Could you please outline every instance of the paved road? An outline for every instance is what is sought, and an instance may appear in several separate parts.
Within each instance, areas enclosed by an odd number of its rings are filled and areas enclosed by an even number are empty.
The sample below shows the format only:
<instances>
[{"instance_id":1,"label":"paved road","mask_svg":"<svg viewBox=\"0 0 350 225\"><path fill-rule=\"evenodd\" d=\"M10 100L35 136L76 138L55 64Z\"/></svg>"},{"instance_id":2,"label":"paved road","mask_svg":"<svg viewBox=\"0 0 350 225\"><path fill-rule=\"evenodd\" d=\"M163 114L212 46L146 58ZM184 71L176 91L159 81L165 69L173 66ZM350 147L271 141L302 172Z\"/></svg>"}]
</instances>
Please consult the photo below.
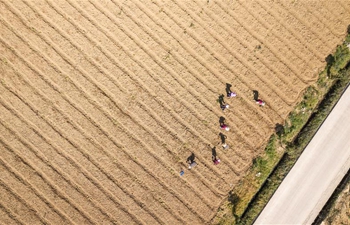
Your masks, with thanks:
<instances>
[{"instance_id":1,"label":"paved road","mask_svg":"<svg viewBox=\"0 0 350 225\"><path fill-rule=\"evenodd\" d=\"M262 212L257 219L254 224L311 224L318 214L350 167L350 88L348 88L309 144L304 151L290 172L281 184Z\"/></svg>"}]
</instances>

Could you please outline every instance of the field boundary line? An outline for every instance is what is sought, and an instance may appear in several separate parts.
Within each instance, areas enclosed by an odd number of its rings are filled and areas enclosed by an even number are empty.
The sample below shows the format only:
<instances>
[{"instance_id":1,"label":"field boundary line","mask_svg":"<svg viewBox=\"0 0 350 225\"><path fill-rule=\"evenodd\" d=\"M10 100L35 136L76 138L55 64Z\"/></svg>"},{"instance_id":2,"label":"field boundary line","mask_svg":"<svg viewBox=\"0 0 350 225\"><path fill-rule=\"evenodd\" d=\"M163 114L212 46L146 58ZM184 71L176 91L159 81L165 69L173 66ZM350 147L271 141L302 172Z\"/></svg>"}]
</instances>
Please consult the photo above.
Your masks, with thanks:
<instances>
[{"instance_id":1,"label":"field boundary line","mask_svg":"<svg viewBox=\"0 0 350 225\"><path fill-rule=\"evenodd\" d=\"M240 57L236 56L240 53L234 53L222 38L217 35L215 31L205 26L202 21L198 16L191 12L186 9L187 8L183 6L183 3L180 3L174 0L173 1L178 7L189 15L195 21L205 30L214 38L225 48L234 56L235 56L238 61L247 68L255 74L258 79L262 82L267 84L272 92L274 92L277 96L279 98L287 105L290 106L293 102L283 97L281 96L283 96L275 85L268 81L264 78L262 78L262 76L258 71L254 72L254 70L252 66L243 58L245 57ZM270 99L270 97L265 96L264 98L266 99Z\"/></svg>"},{"instance_id":2,"label":"field boundary line","mask_svg":"<svg viewBox=\"0 0 350 225\"><path fill-rule=\"evenodd\" d=\"M300 71L286 59L286 57L276 51L274 46L269 43L270 42L264 41L263 37L257 33L252 31L252 30L249 26L245 25L243 21L239 17L232 14L225 10L220 1L214 3L224 12L230 16L238 23L253 37L268 48L271 53L275 56L277 60L280 59L280 62L284 65L293 73L295 77L303 83L307 84L316 79L305 79L300 76L301 71ZM276 75L282 82L286 84L287 87L293 83L290 78L282 76L278 76L278 74L283 75L283 72L276 68L270 66L268 62L264 58L262 54L258 51L254 52L259 56L259 60L272 72L276 74ZM234 33L231 27L225 23L222 24L225 25L225 29L229 30L232 36ZM244 39L237 37L244 46L250 46ZM251 16L261 24L265 25L249 12L248 12ZM301 59L293 50L291 50L295 56ZM275 35L275 32L273 32L274 36L280 39L280 38ZM254 50L251 46L251 51ZM281 42L283 43L289 43L288 42ZM293 88L292 91L296 91ZM246 10L244 6L242 7ZM212 17L216 17L215 15ZM241 5L243 4L238 3ZM215 20L218 21L218 19ZM213 11L208 9L208 10ZM294 48L289 48L292 49Z\"/></svg>"},{"instance_id":3,"label":"field boundary line","mask_svg":"<svg viewBox=\"0 0 350 225\"><path fill-rule=\"evenodd\" d=\"M4 211L7 215L8 213L9 218L11 218L11 219L19 224L25 225L26 224L22 221L21 220L20 218L9 209L4 206L1 202L0 200L0 209Z\"/></svg>"},{"instance_id":4,"label":"field boundary line","mask_svg":"<svg viewBox=\"0 0 350 225\"><path fill-rule=\"evenodd\" d=\"M1 156L0 157L0 165L1 165L10 173L14 175L18 181L27 187L34 192L37 197L43 201L46 205L63 219L63 217L65 221L69 221L72 225L73 224L75 223L63 212L53 204L50 200L46 199L42 192L36 188L19 173L21 172L19 172L10 165L3 160ZM0 179L1 181L1 177Z\"/></svg>"}]
</instances>

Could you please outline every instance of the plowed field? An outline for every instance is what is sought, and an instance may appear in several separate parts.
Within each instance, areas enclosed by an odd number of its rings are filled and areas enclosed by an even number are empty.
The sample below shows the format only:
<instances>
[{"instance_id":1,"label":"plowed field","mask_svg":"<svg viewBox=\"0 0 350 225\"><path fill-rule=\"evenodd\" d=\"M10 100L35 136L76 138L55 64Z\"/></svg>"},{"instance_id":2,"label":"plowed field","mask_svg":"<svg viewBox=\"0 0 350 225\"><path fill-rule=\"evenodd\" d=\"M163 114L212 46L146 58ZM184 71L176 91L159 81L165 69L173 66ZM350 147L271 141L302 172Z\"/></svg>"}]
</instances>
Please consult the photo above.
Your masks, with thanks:
<instances>
[{"instance_id":1,"label":"plowed field","mask_svg":"<svg viewBox=\"0 0 350 225\"><path fill-rule=\"evenodd\" d=\"M318 74L325 66L325 59L343 39L350 20L350 1L341 0L335 1L192 1L176 0L172 1L64 0L0 0L0 224L203 224L208 223L227 194L245 173L256 156L262 152L268 138L274 131L276 123L281 123L301 97L302 90L316 81ZM231 107L222 112L217 101L218 96L225 93L226 83L232 84L231 90L237 93L237 97L225 100ZM230 148L222 151L219 135L219 119L222 115L231 129L225 133ZM254 89L267 104L260 108L252 98ZM197 166L188 171L186 160L193 152ZM215 145L221 163L215 166L212 160L212 149Z\"/></svg>"}]
</instances>

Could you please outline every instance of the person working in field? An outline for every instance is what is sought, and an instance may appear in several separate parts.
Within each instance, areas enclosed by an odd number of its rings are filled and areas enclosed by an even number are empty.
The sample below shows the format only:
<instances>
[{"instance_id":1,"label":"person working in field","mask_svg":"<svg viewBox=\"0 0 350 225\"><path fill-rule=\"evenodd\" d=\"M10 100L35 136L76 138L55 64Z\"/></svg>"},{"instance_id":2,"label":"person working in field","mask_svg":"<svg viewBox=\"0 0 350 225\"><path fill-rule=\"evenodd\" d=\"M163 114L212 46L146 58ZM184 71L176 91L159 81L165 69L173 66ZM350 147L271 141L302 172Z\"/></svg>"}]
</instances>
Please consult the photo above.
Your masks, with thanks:
<instances>
[{"instance_id":1,"label":"person working in field","mask_svg":"<svg viewBox=\"0 0 350 225\"><path fill-rule=\"evenodd\" d=\"M265 104L265 102L263 100L259 99L257 99L256 102L259 106L264 106Z\"/></svg>"},{"instance_id":2,"label":"person working in field","mask_svg":"<svg viewBox=\"0 0 350 225\"><path fill-rule=\"evenodd\" d=\"M220 132L219 134L221 141L222 146L224 150L228 149L230 147L228 146L230 145L226 144L226 140L227 136Z\"/></svg>"},{"instance_id":3,"label":"person working in field","mask_svg":"<svg viewBox=\"0 0 350 225\"><path fill-rule=\"evenodd\" d=\"M224 130L229 131L230 129L225 123L225 118L221 116L219 120L220 128Z\"/></svg>"},{"instance_id":4,"label":"person working in field","mask_svg":"<svg viewBox=\"0 0 350 225\"><path fill-rule=\"evenodd\" d=\"M220 128L224 130L229 131L230 129L226 124L222 123L220 126Z\"/></svg>"},{"instance_id":5,"label":"person working in field","mask_svg":"<svg viewBox=\"0 0 350 225\"><path fill-rule=\"evenodd\" d=\"M234 92L229 91L227 94L228 99L229 98L236 97L237 94Z\"/></svg>"},{"instance_id":6,"label":"person working in field","mask_svg":"<svg viewBox=\"0 0 350 225\"><path fill-rule=\"evenodd\" d=\"M215 166L216 165L220 163L220 159L218 158L217 157L216 151L216 147L213 147L212 150L212 160Z\"/></svg>"},{"instance_id":7,"label":"person working in field","mask_svg":"<svg viewBox=\"0 0 350 225\"><path fill-rule=\"evenodd\" d=\"M226 83L226 89L227 97L229 98L236 97L236 93L231 91L231 89L232 85L228 83Z\"/></svg>"},{"instance_id":8,"label":"person working in field","mask_svg":"<svg viewBox=\"0 0 350 225\"><path fill-rule=\"evenodd\" d=\"M223 111L228 108L229 108L229 105L227 104L224 104L220 105L220 107Z\"/></svg>"},{"instance_id":9,"label":"person working in field","mask_svg":"<svg viewBox=\"0 0 350 225\"><path fill-rule=\"evenodd\" d=\"M213 157L213 161L214 165L216 165L220 163L220 159L216 157Z\"/></svg>"},{"instance_id":10,"label":"person working in field","mask_svg":"<svg viewBox=\"0 0 350 225\"><path fill-rule=\"evenodd\" d=\"M195 156L193 152L187 159L187 163L189 164L189 167L187 168L191 169L197 165L197 163L195 161Z\"/></svg>"}]
</instances>

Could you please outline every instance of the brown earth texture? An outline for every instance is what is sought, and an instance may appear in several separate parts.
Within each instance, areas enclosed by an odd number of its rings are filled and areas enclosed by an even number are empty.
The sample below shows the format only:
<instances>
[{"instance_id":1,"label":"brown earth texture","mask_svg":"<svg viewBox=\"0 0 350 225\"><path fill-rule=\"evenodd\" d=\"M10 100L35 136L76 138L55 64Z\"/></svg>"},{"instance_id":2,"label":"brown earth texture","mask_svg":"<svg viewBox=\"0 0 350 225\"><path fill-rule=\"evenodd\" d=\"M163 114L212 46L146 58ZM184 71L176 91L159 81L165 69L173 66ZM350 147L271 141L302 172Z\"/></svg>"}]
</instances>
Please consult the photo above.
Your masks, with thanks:
<instances>
[{"instance_id":1,"label":"brown earth texture","mask_svg":"<svg viewBox=\"0 0 350 225\"><path fill-rule=\"evenodd\" d=\"M0 224L209 224L222 201L248 170L254 158L262 152L277 123L281 123L299 100L304 89L315 82L319 73L325 67L325 59L344 38L350 19L350 0L321 1L301 0L263 1L223 0L219 1L179 0L169 1L123 0L0 0ZM231 106L223 112L217 100L221 94L225 94L224 101ZM229 99L225 96L227 83L238 96ZM223 151L219 135L222 131L230 148ZM197 166L189 170L186 160L192 153ZM253 89L267 105L259 107L254 100ZM220 130L219 123L221 116L231 130ZM214 165L212 155L214 146L221 163Z\"/></svg>"},{"instance_id":2,"label":"brown earth texture","mask_svg":"<svg viewBox=\"0 0 350 225\"><path fill-rule=\"evenodd\" d=\"M334 225L332 224L341 225L346 225L350 224L350 183L348 182L344 189L340 194L335 202L334 206L330 210L327 217L325 218L321 224L322 225Z\"/></svg>"}]
</instances>

